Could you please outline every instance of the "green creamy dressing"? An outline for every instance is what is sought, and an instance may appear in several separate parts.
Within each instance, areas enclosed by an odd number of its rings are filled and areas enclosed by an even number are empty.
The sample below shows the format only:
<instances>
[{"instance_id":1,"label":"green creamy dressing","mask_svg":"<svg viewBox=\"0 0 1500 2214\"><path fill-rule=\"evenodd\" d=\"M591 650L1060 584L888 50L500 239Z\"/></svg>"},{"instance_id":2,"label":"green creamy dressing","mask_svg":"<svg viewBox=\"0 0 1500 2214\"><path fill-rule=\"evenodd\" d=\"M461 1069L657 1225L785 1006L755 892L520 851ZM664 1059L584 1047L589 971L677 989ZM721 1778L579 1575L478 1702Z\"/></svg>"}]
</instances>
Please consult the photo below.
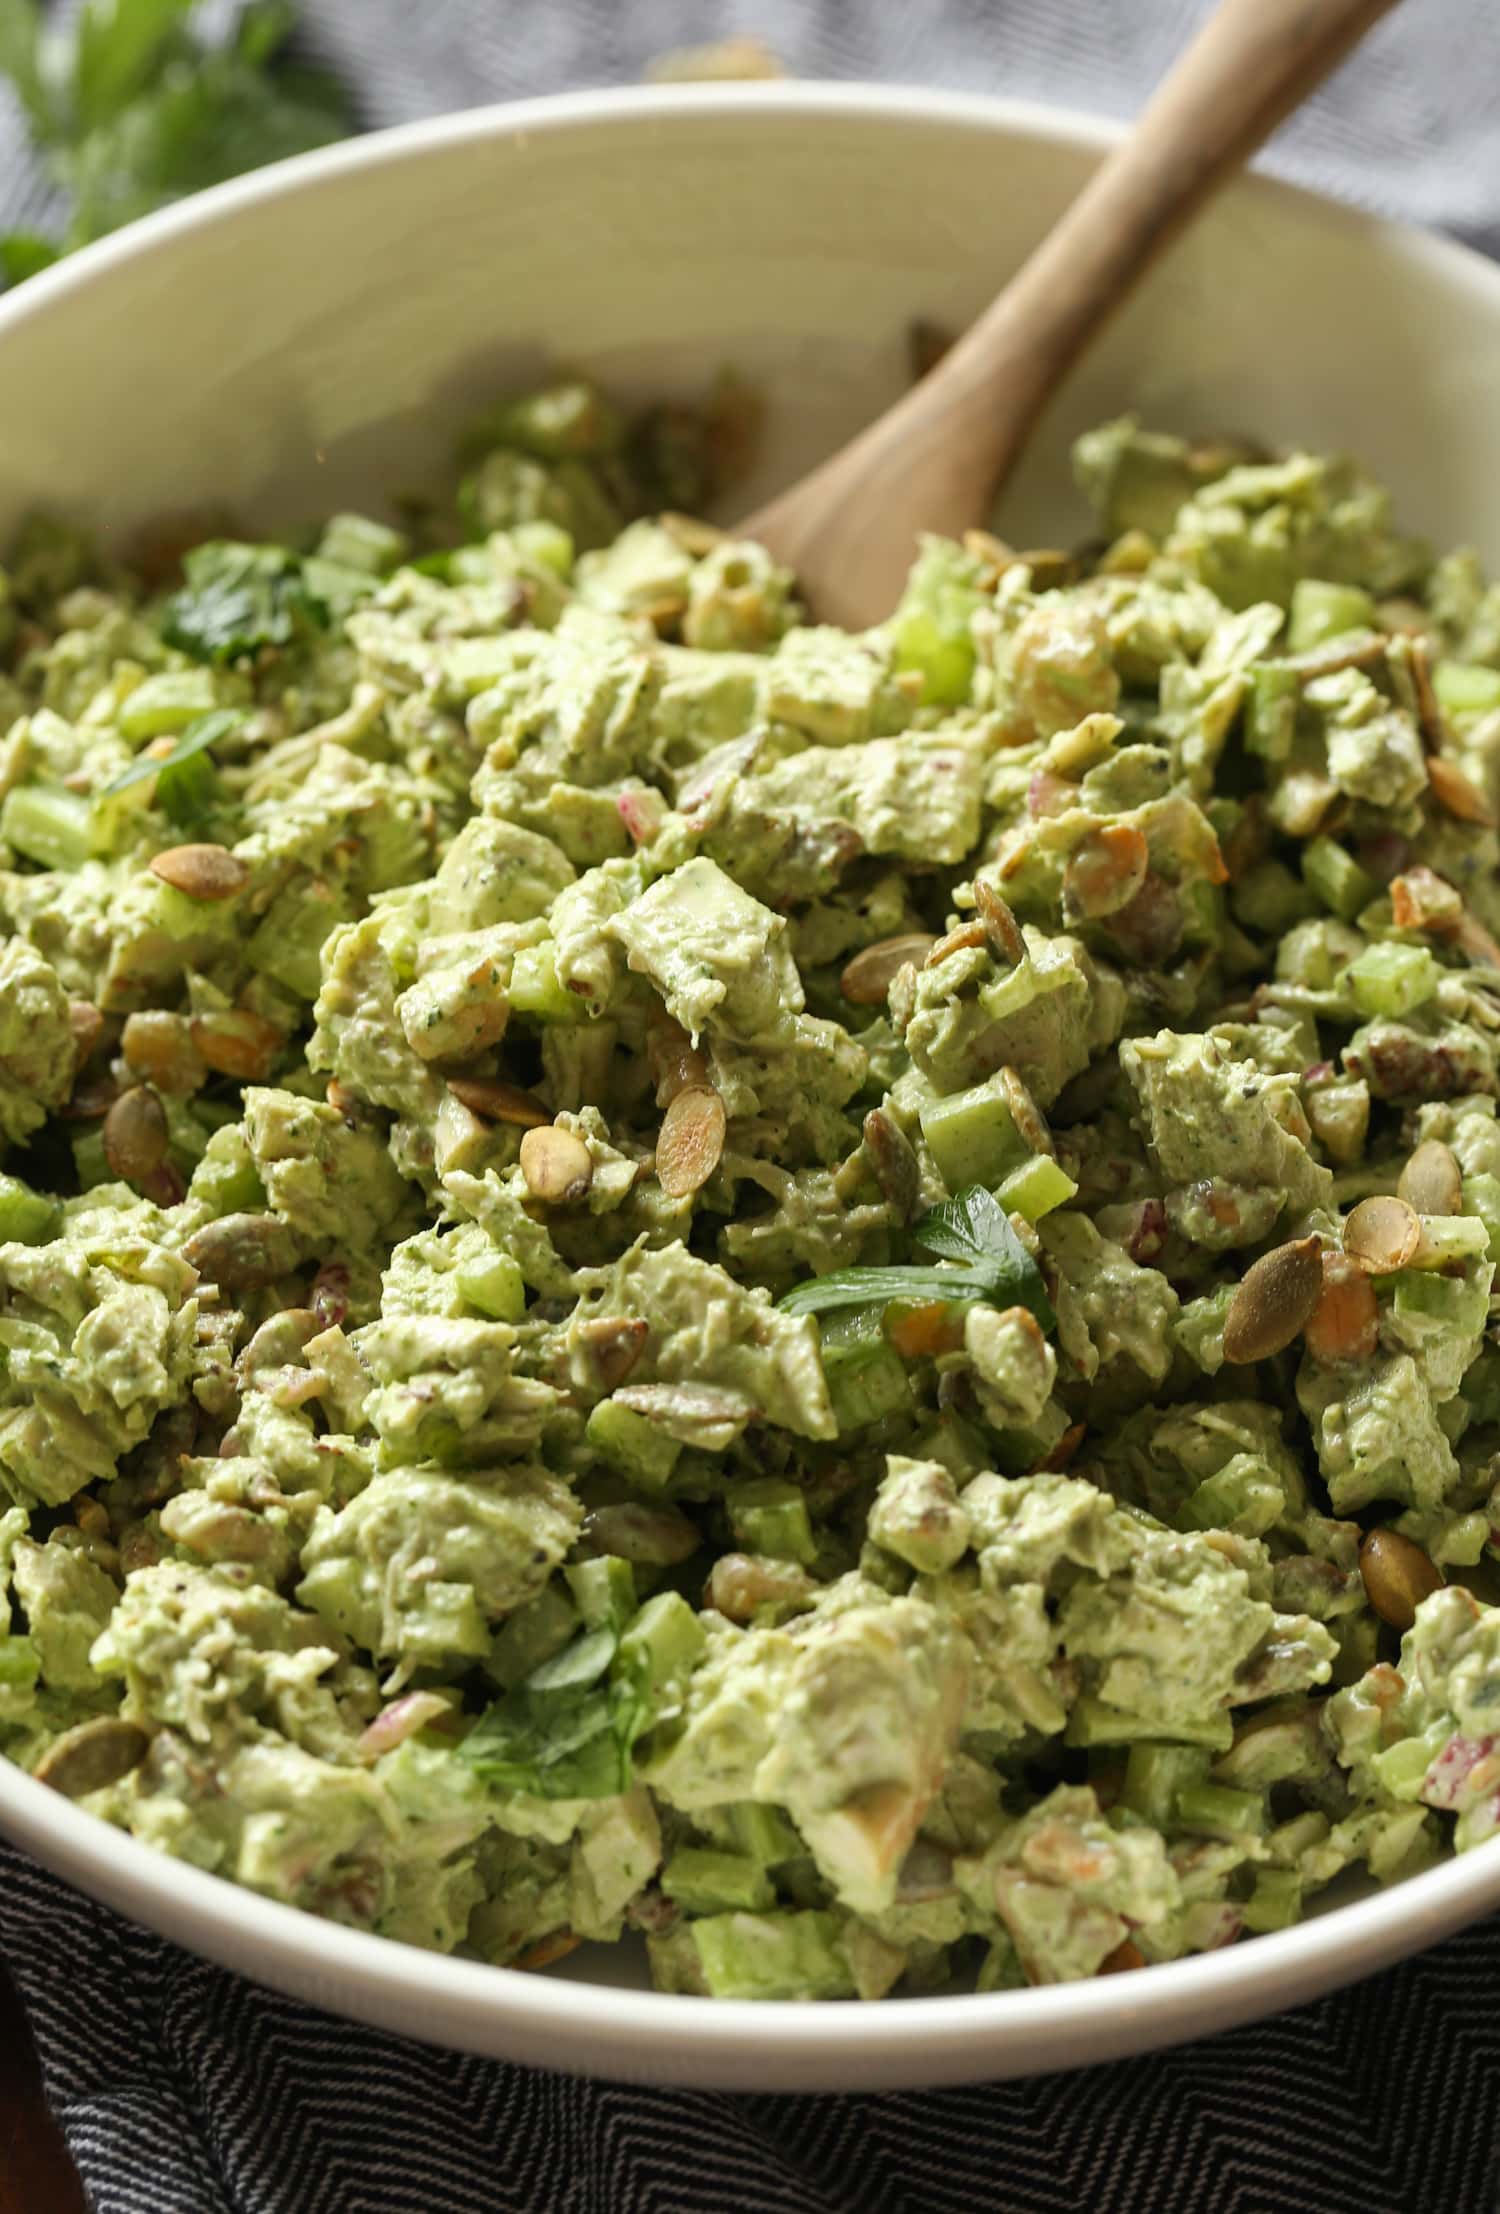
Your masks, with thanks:
<instances>
[{"instance_id":1,"label":"green creamy dressing","mask_svg":"<svg viewBox=\"0 0 1500 2214\"><path fill-rule=\"evenodd\" d=\"M137 575L50 517L25 526L0 585L0 1750L135 1837L280 1900L413 1943L537 1967L581 1941L644 1937L661 1989L792 2000L1049 1982L1171 1959L1289 1923L1346 1869L1392 1881L1500 1828L1500 1370L1491 1287L1500 1238L1500 585L1396 532L1385 494L1350 461L1198 445L1118 421L1078 445L1098 532L1076 559L928 540L892 619L857 637L814 623L767 552L686 518L710 498L714 408L623 416L576 381L508 403L471 436L457 513L396 527L347 513L287 545L215 540Z\"/></svg>"}]
</instances>

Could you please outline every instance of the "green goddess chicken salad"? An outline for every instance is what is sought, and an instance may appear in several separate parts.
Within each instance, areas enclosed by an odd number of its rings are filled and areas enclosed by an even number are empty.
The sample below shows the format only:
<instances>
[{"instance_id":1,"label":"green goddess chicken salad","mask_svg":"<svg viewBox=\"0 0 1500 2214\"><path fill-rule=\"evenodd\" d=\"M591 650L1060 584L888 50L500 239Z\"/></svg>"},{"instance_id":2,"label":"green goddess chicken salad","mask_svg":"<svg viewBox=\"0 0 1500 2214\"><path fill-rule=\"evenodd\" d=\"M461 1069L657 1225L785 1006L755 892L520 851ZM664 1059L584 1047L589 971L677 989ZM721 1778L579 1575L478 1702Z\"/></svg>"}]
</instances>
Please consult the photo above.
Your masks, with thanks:
<instances>
[{"instance_id":1,"label":"green goddess chicken salad","mask_svg":"<svg viewBox=\"0 0 1500 2214\"><path fill-rule=\"evenodd\" d=\"M21 531L0 608L0 1750L122 1831L271 1898L410 1943L538 1968L582 1942L643 1938L660 1989L738 1998L869 1998L958 1981L990 1990L1141 1967L1291 1924L1345 1870L1390 1883L1500 1828L1500 1367L1491 1284L1500 1243L1500 586L1397 532L1385 494L1352 463L1104 426L1076 451L1098 535L1078 556L930 540L890 621L860 636L820 626L767 554L703 524L704 424L679 409L627 421L588 387L563 382L502 408L471 440L457 524L342 515L294 544L211 537L126 573L53 518Z\"/></svg>"}]
</instances>

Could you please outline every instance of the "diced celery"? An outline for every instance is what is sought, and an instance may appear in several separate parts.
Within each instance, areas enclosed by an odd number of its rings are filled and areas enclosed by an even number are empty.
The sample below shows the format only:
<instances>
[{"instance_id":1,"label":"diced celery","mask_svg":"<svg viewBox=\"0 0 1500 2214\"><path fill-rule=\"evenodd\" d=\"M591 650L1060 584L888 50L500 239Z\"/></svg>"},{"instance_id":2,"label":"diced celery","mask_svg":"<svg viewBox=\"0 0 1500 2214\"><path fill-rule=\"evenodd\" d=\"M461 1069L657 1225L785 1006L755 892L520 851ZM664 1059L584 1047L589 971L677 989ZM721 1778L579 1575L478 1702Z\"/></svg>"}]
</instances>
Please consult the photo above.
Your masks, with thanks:
<instances>
[{"instance_id":1,"label":"diced celery","mask_svg":"<svg viewBox=\"0 0 1500 2214\"><path fill-rule=\"evenodd\" d=\"M1377 611L1370 595L1358 587L1309 578L1297 581L1292 590L1286 643L1291 653L1302 653L1346 632L1374 625Z\"/></svg>"},{"instance_id":2,"label":"diced celery","mask_svg":"<svg viewBox=\"0 0 1500 2214\"><path fill-rule=\"evenodd\" d=\"M1184 1503L1183 1514L1191 1526L1202 1530L1224 1528L1248 1537L1259 1537L1274 1526L1286 1505L1284 1492L1264 1464L1247 1455L1237 1455L1214 1475L1200 1484Z\"/></svg>"},{"instance_id":3,"label":"diced celery","mask_svg":"<svg viewBox=\"0 0 1500 2214\"><path fill-rule=\"evenodd\" d=\"M19 1178L0 1173L0 1243L15 1242L29 1244L44 1242L51 1234L58 1212L55 1201L37 1192Z\"/></svg>"},{"instance_id":4,"label":"diced celery","mask_svg":"<svg viewBox=\"0 0 1500 2214\"><path fill-rule=\"evenodd\" d=\"M1319 836L1308 842L1301 852L1301 870L1305 880L1327 907L1343 919L1352 921L1378 894L1378 884L1345 849L1328 836Z\"/></svg>"},{"instance_id":5,"label":"diced celery","mask_svg":"<svg viewBox=\"0 0 1500 2214\"><path fill-rule=\"evenodd\" d=\"M554 948L546 941L538 945L518 948L514 956L508 994L512 1011L544 1023L578 1022L586 1018L582 1003L561 984L556 973Z\"/></svg>"},{"instance_id":6,"label":"diced celery","mask_svg":"<svg viewBox=\"0 0 1500 2214\"><path fill-rule=\"evenodd\" d=\"M925 537L891 622L897 668L918 670L923 678L923 705L953 706L967 699L977 658L970 620L985 598L975 582L975 562L952 540Z\"/></svg>"},{"instance_id":7,"label":"diced celery","mask_svg":"<svg viewBox=\"0 0 1500 2214\"><path fill-rule=\"evenodd\" d=\"M1170 1743L1137 1743L1130 1746L1121 1796L1126 1807L1161 1830L1169 1825L1179 1792L1190 1785L1206 1781L1210 1756L1199 1747Z\"/></svg>"},{"instance_id":8,"label":"diced celery","mask_svg":"<svg viewBox=\"0 0 1500 2214\"><path fill-rule=\"evenodd\" d=\"M466 1301L492 1319L507 1322L518 1322L523 1318L526 1308L525 1282L518 1264L508 1254L496 1253L459 1268L456 1272L457 1287Z\"/></svg>"},{"instance_id":9,"label":"diced celery","mask_svg":"<svg viewBox=\"0 0 1500 2214\"><path fill-rule=\"evenodd\" d=\"M633 1569L628 1561L613 1555L603 1555L568 1566L563 1573L584 1623L589 1629L617 1626L636 1612L637 1596Z\"/></svg>"},{"instance_id":10,"label":"diced celery","mask_svg":"<svg viewBox=\"0 0 1500 2214\"><path fill-rule=\"evenodd\" d=\"M1491 1259L1500 1261L1500 1178L1487 1172L1479 1172L1463 1178L1463 1197L1465 1206L1483 1220L1489 1234L1488 1254Z\"/></svg>"},{"instance_id":11,"label":"diced celery","mask_svg":"<svg viewBox=\"0 0 1500 2214\"><path fill-rule=\"evenodd\" d=\"M1290 755L1295 737L1300 681L1295 670L1273 663L1263 663L1251 668L1244 710L1244 739L1247 751L1272 762L1283 761Z\"/></svg>"},{"instance_id":12,"label":"diced celery","mask_svg":"<svg viewBox=\"0 0 1500 2214\"><path fill-rule=\"evenodd\" d=\"M828 1378L830 1400L840 1435L846 1435L911 1405L911 1391L905 1368L895 1351L884 1345L866 1360L837 1364Z\"/></svg>"},{"instance_id":13,"label":"diced celery","mask_svg":"<svg viewBox=\"0 0 1500 2214\"><path fill-rule=\"evenodd\" d=\"M1181 1746L1201 1746L1216 1754L1228 1749L1234 1731L1228 1713L1220 1710L1202 1716L1177 1716L1169 1723L1149 1720L1110 1705L1087 1692L1079 1697L1071 1712L1065 1736L1066 1744L1086 1747L1163 1741Z\"/></svg>"},{"instance_id":14,"label":"diced celery","mask_svg":"<svg viewBox=\"0 0 1500 2214\"><path fill-rule=\"evenodd\" d=\"M1332 1682L1340 1686L1355 1682L1377 1661L1379 1650L1380 1621L1371 1612L1362 1612L1338 1620L1331 1626L1340 1646L1333 1664Z\"/></svg>"},{"instance_id":15,"label":"diced celery","mask_svg":"<svg viewBox=\"0 0 1500 2214\"><path fill-rule=\"evenodd\" d=\"M1026 1157L1028 1149L1016 1128L997 1078L990 1078L972 1088L924 1103L918 1112L922 1131L935 1162L950 1190L956 1191L974 1183L995 1186L1010 1169Z\"/></svg>"},{"instance_id":16,"label":"diced celery","mask_svg":"<svg viewBox=\"0 0 1500 2214\"><path fill-rule=\"evenodd\" d=\"M1445 713L1462 723L1500 708L1500 671L1483 664L1469 663L1451 659L1439 659L1432 669L1432 683L1438 700Z\"/></svg>"},{"instance_id":17,"label":"diced celery","mask_svg":"<svg viewBox=\"0 0 1500 2214\"><path fill-rule=\"evenodd\" d=\"M515 525L508 535L524 559L565 579L570 576L576 558L574 543L569 532L554 522L539 518Z\"/></svg>"},{"instance_id":18,"label":"diced celery","mask_svg":"<svg viewBox=\"0 0 1500 2214\"><path fill-rule=\"evenodd\" d=\"M677 1591L667 1590L655 1594L642 1605L620 1640L621 1662L637 1665L642 1682L650 1691L684 1677L696 1665L706 1645L707 1633L701 1618Z\"/></svg>"},{"instance_id":19,"label":"diced celery","mask_svg":"<svg viewBox=\"0 0 1500 2214\"><path fill-rule=\"evenodd\" d=\"M1017 1212L1034 1223L1056 1208L1068 1204L1078 1191L1078 1185L1052 1156L1038 1154L1009 1173L1000 1184L997 1195L1007 1212Z\"/></svg>"},{"instance_id":20,"label":"diced celery","mask_svg":"<svg viewBox=\"0 0 1500 2214\"><path fill-rule=\"evenodd\" d=\"M1182 920L1183 942L1188 945L1217 945L1223 934L1226 911L1224 888L1197 877L1177 888Z\"/></svg>"},{"instance_id":21,"label":"diced celery","mask_svg":"<svg viewBox=\"0 0 1500 2214\"><path fill-rule=\"evenodd\" d=\"M253 1159L246 1155L221 1158L209 1151L193 1171L190 1184L190 1196L193 1201L207 1206L215 1216L243 1212L260 1213L267 1207L267 1194Z\"/></svg>"},{"instance_id":22,"label":"diced celery","mask_svg":"<svg viewBox=\"0 0 1500 2214\"><path fill-rule=\"evenodd\" d=\"M643 1491L659 1492L664 1489L682 1452L682 1445L644 1416L607 1398L592 1409L585 1428L586 1440L612 1468Z\"/></svg>"},{"instance_id":23,"label":"diced celery","mask_svg":"<svg viewBox=\"0 0 1500 2214\"><path fill-rule=\"evenodd\" d=\"M277 897L244 948L251 966L303 1000L315 1001L321 987L321 955L324 944L337 925L350 919L353 911L345 895L324 877L314 877L301 887L287 890Z\"/></svg>"},{"instance_id":24,"label":"diced celery","mask_svg":"<svg viewBox=\"0 0 1500 2214\"><path fill-rule=\"evenodd\" d=\"M31 1637L23 1635L0 1635L0 1689L30 1688L40 1677L40 1658Z\"/></svg>"},{"instance_id":25,"label":"diced celery","mask_svg":"<svg viewBox=\"0 0 1500 2214\"><path fill-rule=\"evenodd\" d=\"M165 671L147 677L129 694L118 713L118 726L123 736L137 745L163 735L177 735L199 716L213 710L218 705L213 674L208 668L197 667L185 670Z\"/></svg>"},{"instance_id":26,"label":"diced celery","mask_svg":"<svg viewBox=\"0 0 1500 2214\"><path fill-rule=\"evenodd\" d=\"M1187 1829L1224 1837L1253 1836L1262 1834L1267 1826L1263 1794L1236 1790L1204 1781L1186 1784L1178 1792L1174 1809L1176 1821Z\"/></svg>"},{"instance_id":27,"label":"diced celery","mask_svg":"<svg viewBox=\"0 0 1500 2214\"><path fill-rule=\"evenodd\" d=\"M703 1915L732 1910L762 1911L775 1905L775 1888L763 1867L748 1856L700 1848L682 1848L673 1854L660 1875L661 1888L665 1895L691 1914Z\"/></svg>"},{"instance_id":28,"label":"diced celery","mask_svg":"<svg viewBox=\"0 0 1500 2214\"><path fill-rule=\"evenodd\" d=\"M1396 1278L1392 1303L1397 1317L1438 1323L1459 1335L1481 1330L1488 1315L1488 1289L1483 1283L1471 1283L1462 1278L1405 1269Z\"/></svg>"},{"instance_id":29,"label":"diced celery","mask_svg":"<svg viewBox=\"0 0 1500 2214\"><path fill-rule=\"evenodd\" d=\"M73 1130L70 1141L76 1175L81 1189L88 1190L116 1180L105 1155L102 1125L94 1123Z\"/></svg>"},{"instance_id":30,"label":"diced celery","mask_svg":"<svg viewBox=\"0 0 1500 2214\"><path fill-rule=\"evenodd\" d=\"M1413 1796L1430 1765L1437 1749L1425 1735L1400 1740L1375 1757L1371 1764L1380 1787L1396 1796Z\"/></svg>"},{"instance_id":31,"label":"diced celery","mask_svg":"<svg viewBox=\"0 0 1500 2214\"><path fill-rule=\"evenodd\" d=\"M1316 912L1318 902L1309 887L1280 862L1267 859L1234 881L1229 899L1234 916L1245 928L1278 936Z\"/></svg>"},{"instance_id":32,"label":"diced celery","mask_svg":"<svg viewBox=\"0 0 1500 2214\"><path fill-rule=\"evenodd\" d=\"M1257 1871L1254 1888L1249 1899L1243 1904L1241 1919L1244 1928L1255 1934L1289 1927L1300 1918L1302 1909L1302 1878L1296 1870L1264 1868Z\"/></svg>"},{"instance_id":33,"label":"diced celery","mask_svg":"<svg viewBox=\"0 0 1500 2214\"><path fill-rule=\"evenodd\" d=\"M852 1970L840 1944L840 1922L834 1914L822 1910L771 1915L733 1914L704 1918L691 1924L691 1933L709 1994L721 1998L806 2000L855 1996Z\"/></svg>"},{"instance_id":34,"label":"diced celery","mask_svg":"<svg viewBox=\"0 0 1500 2214\"><path fill-rule=\"evenodd\" d=\"M1476 1424L1500 1423L1500 1348L1487 1341L1465 1372L1460 1387L1463 1400Z\"/></svg>"},{"instance_id":35,"label":"diced celery","mask_svg":"<svg viewBox=\"0 0 1500 2214\"><path fill-rule=\"evenodd\" d=\"M1428 948L1386 941L1370 945L1349 964L1345 972L1357 1008L1364 1017L1400 1017L1428 1001L1435 993L1442 971Z\"/></svg>"},{"instance_id":36,"label":"diced celery","mask_svg":"<svg viewBox=\"0 0 1500 2214\"><path fill-rule=\"evenodd\" d=\"M1489 1255L1489 1232L1481 1218L1466 1214L1454 1216L1421 1216L1421 1238L1416 1252L1408 1265L1417 1271L1442 1269Z\"/></svg>"},{"instance_id":37,"label":"diced celery","mask_svg":"<svg viewBox=\"0 0 1500 2214\"><path fill-rule=\"evenodd\" d=\"M826 1372L874 1357L885 1343L882 1309L875 1306L849 1308L821 1317L819 1322L822 1360Z\"/></svg>"},{"instance_id":38,"label":"diced celery","mask_svg":"<svg viewBox=\"0 0 1500 2214\"><path fill-rule=\"evenodd\" d=\"M402 532L358 513L336 514L324 528L316 550L318 558L379 577L385 576L407 558L411 543Z\"/></svg>"},{"instance_id":39,"label":"diced celery","mask_svg":"<svg viewBox=\"0 0 1500 2214\"><path fill-rule=\"evenodd\" d=\"M70 870L80 867L98 850L92 805L88 797L59 789L24 784L8 792L0 809L0 837L29 860L49 869Z\"/></svg>"},{"instance_id":40,"label":"diced celery","mask_svg":"<svg viewBox=\"0 0 1500 2214\"><path fill-rule=\"evenodd\" d=\"M579 1628L579 1614L561 1584L554 1578L530 1601L511 1614L496 1632L483 1665L485 1672L506 1691L515 1687L569 1643Z\"/></svg>"},{"instance_id":41,"label":"diced celery","mask_svg":"<svg viewBox=\"0 0 1500 2214\"><path fill-rule=\"evenodd\" d=\"M747 1550L777 1558L788 1558L809 1566L814 1559L816 1550L804 1495L794 1484L775 1478L754 1478L731 1485L725 1497L731 1527L736 1543Z\"/></svg>"},{"instance_id":42,"label":"diced celery","mask_svg":"<svg viewBox=\"0 0 1500 2214\"><path fill-rule=\"evenodd\" d=\"M802 1840L788 1818L775 1806L746 1800L734 1806L729 1813L730 1824L742 1852L769 1868L801 1856L805 1850Z\"/></svg>"}]
</instances>

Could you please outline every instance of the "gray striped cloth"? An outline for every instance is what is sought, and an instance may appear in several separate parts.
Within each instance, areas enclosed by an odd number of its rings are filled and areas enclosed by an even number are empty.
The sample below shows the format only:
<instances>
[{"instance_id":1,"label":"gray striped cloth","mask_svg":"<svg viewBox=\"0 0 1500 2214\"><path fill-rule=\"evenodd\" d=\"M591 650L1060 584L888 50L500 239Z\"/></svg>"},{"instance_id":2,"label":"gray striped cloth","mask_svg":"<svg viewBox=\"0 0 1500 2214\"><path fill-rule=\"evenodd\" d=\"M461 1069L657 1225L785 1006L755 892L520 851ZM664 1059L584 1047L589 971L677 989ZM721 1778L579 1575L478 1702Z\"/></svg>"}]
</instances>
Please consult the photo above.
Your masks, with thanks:
<instances>
[{"instance_id":1,"label":"gray striped cloth","mask_svg":"<svg viewBox=\"0 0 1500 2214\"><path fill-rule=\"evenodd\" d=\"M1055 2214L1495 2214L1500 2208L1500 1919L1343 1995L1180 2051L1075 2075L938 2093L791 2099L622 2088L458 2057L343 2023L248 1984L122 1922L0 1846L0 1951L26 2002L53 2103L97 2214L714 2214ZM1182 0L755 0L311 0L303 44L350 83L364 122L377 126L481 101L636 78L662 49L732 36L760 36L797 75L904 80L1043 99L1117 115L1133 111L1206 6ZM1366 207L1415 217L1500 253L1500 7L1495 0L1408 0L1279 139L1268 166ZM11 116L0 110L0 227L38 221L49 205Z\"/></svg>"}]
</instances>

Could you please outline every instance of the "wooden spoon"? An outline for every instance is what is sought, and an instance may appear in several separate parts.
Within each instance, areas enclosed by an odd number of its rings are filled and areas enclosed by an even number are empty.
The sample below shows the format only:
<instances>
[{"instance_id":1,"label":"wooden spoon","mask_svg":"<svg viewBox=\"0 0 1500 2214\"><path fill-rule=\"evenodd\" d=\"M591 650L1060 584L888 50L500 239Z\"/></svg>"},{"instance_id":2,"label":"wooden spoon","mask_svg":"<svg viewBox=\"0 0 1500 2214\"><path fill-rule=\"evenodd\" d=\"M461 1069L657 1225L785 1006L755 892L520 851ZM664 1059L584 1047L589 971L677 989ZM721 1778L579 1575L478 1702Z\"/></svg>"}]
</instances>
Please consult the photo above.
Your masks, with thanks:
<instances>
[{"instance_id":1,"label":"wooden spoon","mask_svg":"<svg viewBox=\"0 0 1500 2214\"><path fill-rule=\"evenodd\" d=\"M795 569L818 618L856 629L883 620L897 600L921 530L954 536L984 519L1056 385L1161 251L1395 0L1223 0L1158 89L1131 135L1104 160L1066 213L983 315L923 380L836 455L739 526Z\"/></svg>"}]
</instances>

